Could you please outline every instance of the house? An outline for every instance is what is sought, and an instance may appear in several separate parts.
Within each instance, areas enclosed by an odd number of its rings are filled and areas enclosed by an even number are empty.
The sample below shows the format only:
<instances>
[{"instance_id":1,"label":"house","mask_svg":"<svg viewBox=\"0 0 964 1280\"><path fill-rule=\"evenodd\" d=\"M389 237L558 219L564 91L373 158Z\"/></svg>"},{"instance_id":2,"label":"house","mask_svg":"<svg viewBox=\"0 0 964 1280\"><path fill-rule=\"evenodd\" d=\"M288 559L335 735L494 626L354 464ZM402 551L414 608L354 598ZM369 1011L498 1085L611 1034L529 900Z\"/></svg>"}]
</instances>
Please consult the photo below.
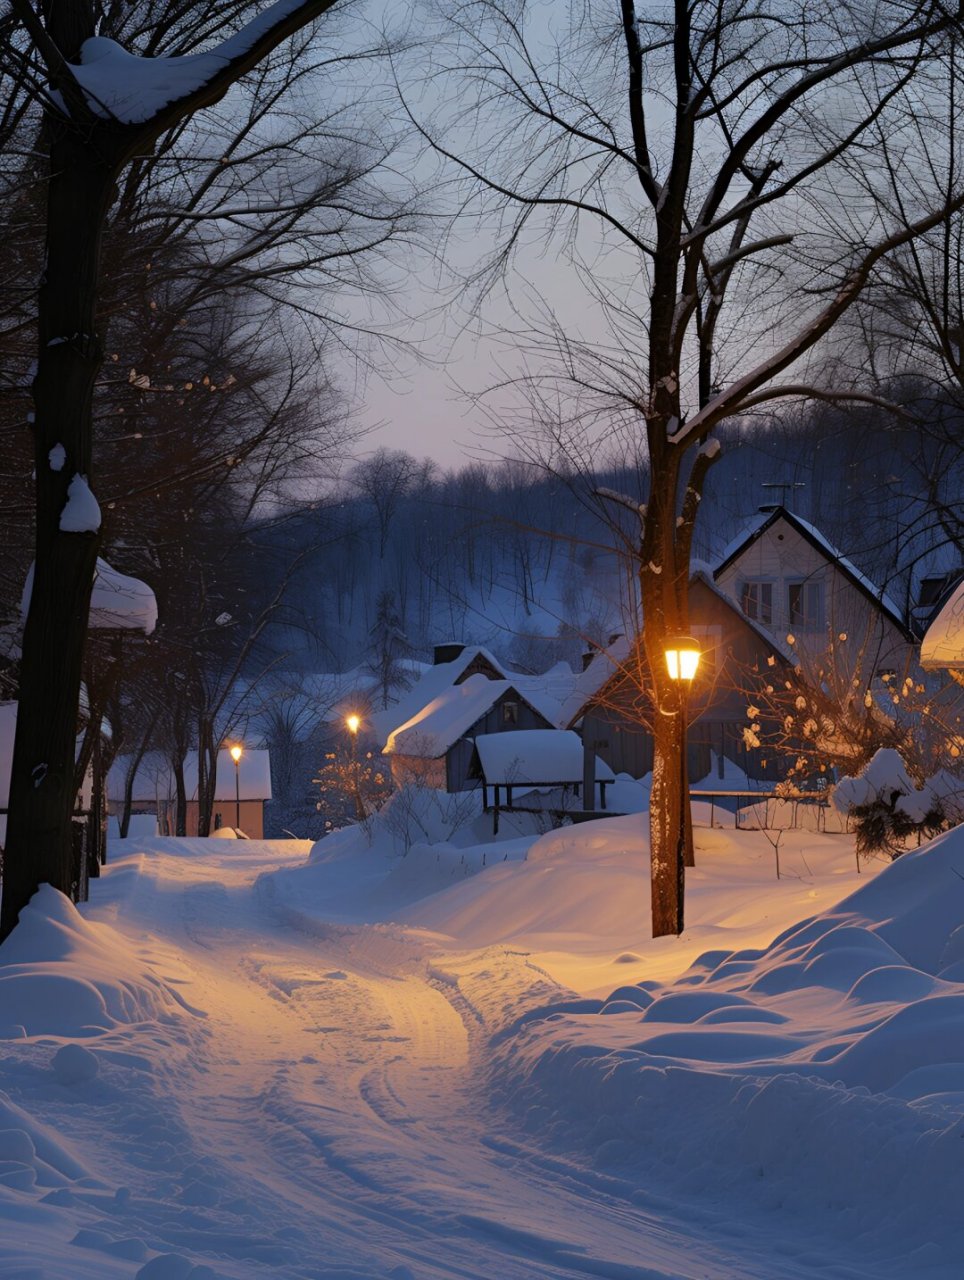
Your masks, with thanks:
<instances>
[{"instance_id":1,"label":"house","mask_svg":"<svg viewBox=\"0 0 964 1280\"><path fill-rule=\"evenodd\" d=\"M246 748L236 768L227 748L218 751L215 799L212 817L212 830L221 827L238 827L252 839L264 838L264 804L271 799L270 754L267 749ZM175 834L177 800L174 776L167 758L156 751L144 756L134 774L131 796L131 814L156 814L158 834ZM186 836L197 836L199 807L197 796L198 776L197 751L188 751L184 761L184 779L186 795ZM119 757L111 768L108 778L109 813L118 820L124 809L124 801L130 757Z\"/></svg>"},{"instance_id":2,"label":"house","mask_svg":"<svg viewBox=\"0 0 964 1280\"><path fill-rule=\"evenodd\" d=\"M927 671L938 671L945 670L960 684L964 684L964 576L945 592L943 599L938 601L933 617L922 639L920 659L921 665Z\"/></svg>"},{"instance_id":3,"label":"house","mask_svg":"<svg viewBox=\"0 0 964 1280\"><path fill-rule=\"evenodd\" d=\"M751 778L779 780L781 764L759 748L746 746L747 708L761 679L794 666L795 655L747 615L716 585L710 572L700 567L691 577L689 592L690 630L703 646L699 670L689 696L688 771L691 781L707 777L714 759L721 774L729 758ZM651 678L640 638L633 644L624 641L595 657L585 673L596 686L580 706L571 706L571 725L581 724L583 743L598 754L616 772L642 778L653 769L653 742L648 726L652 717Z\"/></svg>"},{"instance_id":4,"label":"house","mask_svg":"<svg viewBox=\"0 0 964 1280\"><path fill-rule=\"evenodd\" d=\"M455 681L441 688L433 698L390 732L383 753L390 758L392 775L397 785L414 780L436 789L454 792L470 789L478 784L471 772L475 736L514 730L551 729L555 727L549 717L540 710L507 679L494 678L478 667L481 660L490 670L492 665L488 657L481 658L482 651L476 651ZM430 670L418 685L424 691L432 686ZM442 665L450 668L460 664L454 659ZM410 706L410 699L406 697L400 705Z\"/></svg>"},{"instance_id":5,"label":"house","mask_svg":"<svg viewBox=\"0 0 964 1280\"><path fill-rule=\"evenodd\" d=\"M762 506L754 519L726 549L712 574L716 585L750 620L782 643L790 645L802 661L824 655L836 637L846 637L847 647L836 646L835 661L860 665L862 680L905 673L916 656L916 638L897 605L811 524L780 505Z\"/></svg>"}]
</instances>

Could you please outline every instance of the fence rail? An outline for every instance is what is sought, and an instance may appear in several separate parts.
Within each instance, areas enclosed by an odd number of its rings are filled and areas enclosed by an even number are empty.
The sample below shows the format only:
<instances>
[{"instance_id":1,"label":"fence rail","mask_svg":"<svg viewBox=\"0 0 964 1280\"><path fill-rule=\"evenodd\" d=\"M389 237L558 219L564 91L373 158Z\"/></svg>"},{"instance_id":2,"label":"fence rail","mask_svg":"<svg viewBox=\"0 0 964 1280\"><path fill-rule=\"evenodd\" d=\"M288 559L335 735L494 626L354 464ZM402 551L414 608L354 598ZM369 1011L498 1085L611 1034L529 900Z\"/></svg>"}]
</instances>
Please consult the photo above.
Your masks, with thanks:
<instances>
[{"instance_id":1,"label":"fence rail","mask_svg":"<svg viewBox=\"0 0 964 1280\"><path fill-rule=\"evenodd\" d=\"M747 830L806 830L824 833L846 833L850 830L847 821L830 805L827 796L817 793L805 793L799 796L788 797L775 790L721 789L690 789L690 800L707 800L710 805L710 825L716 825L716 812L732 814L735 828Z\"/></svg>"}]
</instances>

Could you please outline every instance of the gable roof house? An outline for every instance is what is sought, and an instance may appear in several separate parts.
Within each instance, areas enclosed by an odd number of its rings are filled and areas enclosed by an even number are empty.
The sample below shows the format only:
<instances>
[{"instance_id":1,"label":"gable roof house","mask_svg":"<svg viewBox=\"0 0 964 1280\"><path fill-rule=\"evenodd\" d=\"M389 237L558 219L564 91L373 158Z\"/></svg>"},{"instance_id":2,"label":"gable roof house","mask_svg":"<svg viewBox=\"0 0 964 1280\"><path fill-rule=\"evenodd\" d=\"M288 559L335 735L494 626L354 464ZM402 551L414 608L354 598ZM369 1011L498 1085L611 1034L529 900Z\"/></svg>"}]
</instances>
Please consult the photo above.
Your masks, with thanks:
<instances>
[{"instance_id":1,"label":"gable roof house","mask_svg":"<svg viewBox=\"0 0 964 1280\"><path fill-rule=\"evenodd\" d=\"M726 548L713 574L716 585L747 617L798 655L798 660L815 659L827 653L829 643L845 636L844 643L834 643L834 663L847 663L865 682L885 674L903 674L916 657L916 638L899 606L808 522L782 506L763 506L748 527Z\"/></svg>"},{"instance_id":2,"label":"gable roof house","mask_svg":"<svg viewBox=\"0 0 964 1280\"><path fill-rule=\"evenodd\" d=\"M761 677L770 671L791 668L795 658L716 586L709 571L699 567L691 577L689 591L690 631L701 643L703 653L689 699L688 772L691 782L707 777L715 760L722 777L725 758L737 763L751 778L776 781L781 777L780 763L759 748L748 747L744 739L748 706ZM579 706L571 705L570 725L581 723L583 741L616 772L643 778L653 766L653 741L648 726L653 713L649 670L640 639L599 654L594 661L605 674Z\"/></svg>"},{"instance_id":3,"label":"gable roof house","mask_svg":"<svg viewBox=\"0 0 964 1280\"><path fill-rule=\"evenodd\" d=\"M491 678L478 669L470 674L462 675L388 735L383 752L390 758L393 779L399 784L409 781L420 781L433 788L454 792L469 789L479 784L477 777L472 774L475 735L517 730L554 728L552 721L508 680Z\"/></svg>"}]
</instances>

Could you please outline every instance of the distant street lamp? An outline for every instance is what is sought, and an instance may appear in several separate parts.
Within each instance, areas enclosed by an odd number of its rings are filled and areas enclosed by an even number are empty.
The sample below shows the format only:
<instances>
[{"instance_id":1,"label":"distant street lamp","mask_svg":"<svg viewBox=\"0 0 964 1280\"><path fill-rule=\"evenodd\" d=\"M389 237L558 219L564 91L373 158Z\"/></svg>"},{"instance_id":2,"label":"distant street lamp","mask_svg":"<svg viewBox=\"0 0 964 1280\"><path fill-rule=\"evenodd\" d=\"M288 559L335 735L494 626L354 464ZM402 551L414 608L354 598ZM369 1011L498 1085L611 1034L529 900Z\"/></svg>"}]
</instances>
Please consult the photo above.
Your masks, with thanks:
<instances>
[{"instance_id":1,"label":"distant street lamp","mask_svg":"<svg viewBox=\"0 0 964 1280\"><path fill-rule=\"evenodd\" d=\"M243 749L241 745L237 744L230 748L230 754L235 766L236 776L236 830L240 829L240 785L239 781L240 767L240 761L243 754Z\"/></svg>"},{"instance_id":2,"label":"distant street lamp","mask_svg":"<svg viewBox=\"0 0 964 1280\"><path fill-rule=\"evenodd\" d=\"M357 737L361 722L360 717L354 713L347 716L345 722L350 735L350 770L356 817L360 822L368 818L360 791L359 770L357 755Z\"/></svg>"},{"instance_id":3,"label":"distant street lamp","mask_svg":"<svg viewBox=\"0 0 964 1280\"><path fill-rule=\"evenodd\" d=\"M678 746L679 752L680 819L679 826L679 842L677 852L677 874L683 878L683 867L694 864L692 849L687 839L686 815L688 802L687 736L688 720L688 693L699 667L701 648L699 641L690 636L676 636L668 639L665 644L665 653L668 675L677 688L680 720L680 726Z\"/></svg>"}]
</instances>

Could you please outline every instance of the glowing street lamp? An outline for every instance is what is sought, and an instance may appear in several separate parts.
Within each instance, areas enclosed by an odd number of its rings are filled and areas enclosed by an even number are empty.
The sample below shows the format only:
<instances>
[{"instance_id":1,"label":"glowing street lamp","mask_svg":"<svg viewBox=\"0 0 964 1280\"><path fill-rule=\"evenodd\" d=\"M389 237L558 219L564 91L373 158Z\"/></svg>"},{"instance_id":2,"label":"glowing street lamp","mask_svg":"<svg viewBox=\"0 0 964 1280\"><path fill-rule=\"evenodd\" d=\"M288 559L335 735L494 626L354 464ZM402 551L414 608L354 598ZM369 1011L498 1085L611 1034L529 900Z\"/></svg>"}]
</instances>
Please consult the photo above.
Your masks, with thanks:
<instances>
[{"instance_id":1,"label":"glowing street lamp","mask_svg":"<svg viewBox=\"0 0 964 1280\"><path fill-rule=\"evenodd\" d=\"M230 748L230 754L235 766L236 776L236 830L240 828L240 786L239 781L240 763L243 753L243 748L240 744L236 744Z\"/></svg>"},{"instance_id":2,"label":"glowing street lamp","mask_svg":"<svg viewBox=\"0 0 964 1280\"><path fill-rule=\"evenodd\" d=\"M360 789L359 768L357 757L357 738L361 722L360 718L357 714L353 713L346 717L345 724L351 736L350 765L351 781L356 814L359 821L364 821L367 815Z\"/></svg>"},{"instance_id":3,"label":"glowing street lamp","mask_svg":"<svg viewBox=\"0 0 964 1280\"><path fill-rule=\"evenodd\" d=\"M701 647L699 641L689 635L670 638L665 645L665 655L668 673L671 680L680 682L681 691L687 687L696 676L701 655Z\"/></svg>"}]
</instances>

